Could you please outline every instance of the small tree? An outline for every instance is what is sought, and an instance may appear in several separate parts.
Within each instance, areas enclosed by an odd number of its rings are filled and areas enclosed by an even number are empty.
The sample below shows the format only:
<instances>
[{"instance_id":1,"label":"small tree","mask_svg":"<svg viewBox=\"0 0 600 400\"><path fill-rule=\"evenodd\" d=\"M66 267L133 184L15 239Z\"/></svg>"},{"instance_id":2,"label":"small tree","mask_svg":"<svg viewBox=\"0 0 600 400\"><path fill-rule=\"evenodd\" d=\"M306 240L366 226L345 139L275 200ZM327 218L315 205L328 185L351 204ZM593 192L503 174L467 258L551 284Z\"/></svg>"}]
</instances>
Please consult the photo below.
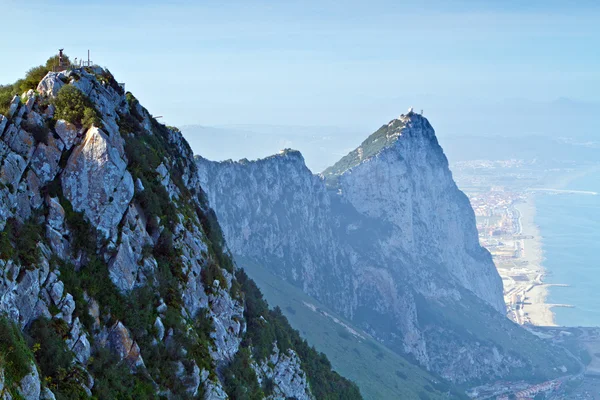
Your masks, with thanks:
<instances>
[{"instance_id":1,"label":"small tree","mask_svg":"<svg viewBox=\"0 0 600 400\"><path fill-rule=\"evenodd\" d=\"M65 85L60 89L54 102L56 108L55 115L55 119L62 119L66 121L83 127L87 129L93 125L99 125L101 121L98 113L89 99L78 89L71 85Z\"/></svg>"},{"instance_id":2,"label":"small tree","mask_svg":"<svg viewBox=\"0 0 600 400\"><path fill-rule=\"evenodd\" d=\"M45 77L49 70L44 66L41 65L36 67L31 68L26 74L25 78L18 81L19 91L21 93L25 92L31 89L36 89L40 81Z\"/></svg>"},{"instance_id":3,"label":"small tree","mask_svg":"<svg viewBox=\"0 0 600 400\"><path fill-rule=\"evenodd\" d=\"M47 70L48 71L52 71L54 67L60 66L59 65L59 57L60 56L57 55L50 57L47 61L45 66ZM67 55L63 53L63 65L69 65L72 63Z\"/></svg>"}]
</instances>

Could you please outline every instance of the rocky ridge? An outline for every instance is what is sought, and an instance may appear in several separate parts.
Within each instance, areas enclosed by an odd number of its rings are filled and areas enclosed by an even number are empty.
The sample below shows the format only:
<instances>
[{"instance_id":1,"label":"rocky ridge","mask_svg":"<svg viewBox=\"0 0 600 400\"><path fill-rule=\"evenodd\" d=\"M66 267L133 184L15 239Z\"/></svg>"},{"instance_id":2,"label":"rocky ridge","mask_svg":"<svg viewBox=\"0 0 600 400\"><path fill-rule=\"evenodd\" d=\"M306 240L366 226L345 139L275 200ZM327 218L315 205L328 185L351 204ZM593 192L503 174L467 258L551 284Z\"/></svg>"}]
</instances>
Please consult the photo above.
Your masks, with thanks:
<instances>
[{"instance_id":1,"label":"rocky ridge","mask_svg":"<svg viewBox=\"0 0 600 400\"><path fill-rule=\"evenodd\" d=\"M466 196L456 187L443 152L428 121L420 115L410 112L381 127L355 150L319 175L312 175L299 152L288 149L267 159L215 162L196 156L201 184L222 225L225 237L234 254L261 264L343 315L390 348L416 361L424 367L453 382L467 382L501 378L518 374L539 379L559 373L563 363L576 370L575 363L561 351L554 349L505 318L502 285L489 253L479 245L474 215Z\"/></svg>"},{"instance_id":2,"label":"rocky ridge","mask_svg":"<svg viewBox=\"0 0 600 400\"><path fill-rule=\"evenodd\" d=\"M303 370L303 362L292 346L272 365L257 357L258 346L244 342L247 335L261 339L278 350L275 340L247 321L252 312L246 302L263 304L259 293L250 299L238 280L240 272L232 262L213 213L205 201L192 152L179 131L157 123L130 93L124 93L107 69L88 67L47 74L35 89L13 98L7 115L0 115L0 306L2 339L16 343L3 353L0 345L0 398L48 399L67 395L132 398L189 398L226 399L232 391L254 390L249 398L288 398L303 393L311 399L311 373ZM94 124L58 119L61 101L70 103L70 111L81 109L84 117L97 116ZM261 367L259 377L250 369L247 381L240 381L232 367L242 355ZM361 397L354 386L329 370L325 375L339 384L340 391L331 396ZM265 376L273 381L267 392L261 384ZM267 325L271 319L266 311L259 316ZM314 352L304 351L305 357L312 357Z\"/></svg>"}]
</instances>

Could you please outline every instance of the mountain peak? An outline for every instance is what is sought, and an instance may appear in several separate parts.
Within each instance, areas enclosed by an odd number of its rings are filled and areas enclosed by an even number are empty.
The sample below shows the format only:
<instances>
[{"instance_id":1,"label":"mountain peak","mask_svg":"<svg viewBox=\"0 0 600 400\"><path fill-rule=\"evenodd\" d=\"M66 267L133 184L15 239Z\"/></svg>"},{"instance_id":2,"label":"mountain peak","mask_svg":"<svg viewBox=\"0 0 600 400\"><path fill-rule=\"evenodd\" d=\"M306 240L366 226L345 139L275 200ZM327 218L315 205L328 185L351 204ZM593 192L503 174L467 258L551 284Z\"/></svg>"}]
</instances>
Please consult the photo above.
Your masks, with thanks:
<instances>
[{"instance_id":1,"label":"mountain peak","mask_svg":"<svg viewBox=\"0 0 600 400\"><path fill-rule=\"evenodd\" d=\"M6 388L1 398L140 398L194 398L227 399L240 398L239 393L253 393L254 398L265 398L262 383L276 375L283 383L271 382L268 389L277 396L307 400L316 398L361 399L358 387L331 370L329 362L308 345L278 312L270 309L252 280L233 262L217 220L205 199L192 151L178 129L161 124L105 69L97 67L69 67L58 72L42 66L32 69L21 82L0 87L0 183L0 337L0 360L19 360L19 368L0 368L0 387ZM303 157L290 149L279 156L294 167ZM33 354L28 348L21 331L38 343L48 343ZM42 377L51 377L53 384L44 387Z\"/></svg>"},{"instance_id":2,"label":"mountain peak","mask_svg":"<svg viewBox=\"0 0 600 400\"><path fill-rule=\"evenodd\" d=\"M345 156L332 166L323 171L322 175L330 181L350 169L375 156L384 150L391 147L402 137L410 137L420 135L425 135L433 138L435 134L427 119L420 114L413 111L412 106L406 114L402 114L381 127L362 142L360 146Z\"/></svg>"}]
</instances>

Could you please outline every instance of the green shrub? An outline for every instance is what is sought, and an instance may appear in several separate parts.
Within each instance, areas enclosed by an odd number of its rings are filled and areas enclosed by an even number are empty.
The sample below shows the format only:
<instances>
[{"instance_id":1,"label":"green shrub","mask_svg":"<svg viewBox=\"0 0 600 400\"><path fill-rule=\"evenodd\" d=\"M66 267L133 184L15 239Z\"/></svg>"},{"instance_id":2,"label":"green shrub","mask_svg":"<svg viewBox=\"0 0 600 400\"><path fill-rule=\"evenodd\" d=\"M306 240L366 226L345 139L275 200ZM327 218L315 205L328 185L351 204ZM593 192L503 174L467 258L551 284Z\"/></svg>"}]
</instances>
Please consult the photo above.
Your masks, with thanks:
<instances>
[{"instance_id":1,"label":"green shrub","mask_svg":"<svg viewBox=\"0 0 600 400\"><path fill-rule=\"evenodd\" d=\"M58 55L48 58L45 65L34 67L28 70L25 77L12 84L6 85L0 85L0 114L5 115L7 114L11 100L15 95L19 95L31 89L35 90L40 82L48 72L53 70L54 67L58 65ZM63 55L63 59L66 65L70 65L69 56Z\"/></svg>"},{"instance_id":2,"label":"green shrub","mask_svg":"<svg viewBox=\"0 0 600 400\"><path fill-rule=\"evenodd\" d=\"M157 398L152 383L147 377L142 374L132 374L128 367L113 354L108 349L100 348L94 355L90 362L88 369L95 379L92 393L95 399L117 399L124 400L147 399L153 399Z\"/></svg>"},{"instance_id":3,"label":"green shrub","mask_svg":"<svg viewBox=\"0 0 600 400\"><path fill-rule=\"evenodd\" d=\"M25 78L22 79L17 82L19 89L19 93L24 93L31 89L35 90L41 80L45 77L49 70L45 66L41 66L34 67L27 71Z\"/></svg>"},{"instance_id":4,"label":"green shrub","mask_svg":"<svg viewBox=\"0 0 600 400\"><path fill-rule=\"evenodd\" d=\"M59 64L59 58L58 54L49 58L46 62L45 67L47 71L52 71L55 66L56 68ZM63 64L66 65L70 65L71 63L70 59L67 55L63 53Z\"/></svg>"},{"instance_id":5,"label":"green shrub","mask_svg":"<svg viewBox=\"0 0 600 400\"><path fill-rule=\"evenodd\" d=\"M7 260L12 259L14 255L14 248L9 238L9 233L5 230L0 233L0 259Z\"/></svg>"},{"instance_id":6,"label":"green shrub","mask_svg":"<svg viewBox=\"0 0 600 400\"><path fill-rule=\"evenodd\" d=\"M226 281L223 274L221 270L212 260L208 260L208 265L201 269L201 278L204 288L207 293L212 293L214 289L214 281L218 280L221 288L226 288Z\"/></svg>"},{"instance_id":7,"label":"green shrub","mask_svg":"<svg viewBox=\"0 0 600 400\"><path fill-rule=\"evenodd\" d=\"M247 332L242 343L243 347L251 349L255 360L263 360L272 352L272 345L276 341L280 352L285 352L289 349L293 349L298 355L301 361L301 367L306 374L313 395L319 399L331 400L338 399L350 400L362 398L356 384L345 379L331 369L331 364L324 354L318 352L300 337L299 332L293 329L278 307L273 310L270 310L260 291L254 282L247 275L241 268L236 273L236 278L240 284L245 295L245 302L244 317L247 323Z\"/></svg>"},{"instance_id":8,"label":"green shrub","mask_svg":"<svg viewBox=\"0 0 600 400\"><path fill-rule=\"evenodd\" d=\"M224 371L224 388L229 397L233 399L261 400L265 397L261 387L258 384L255 372L251 366L251 354L248 348L241 348L236 354L234 359Z\"/></svg>"},{"instance_id":9,"label":"green shrub","mask_svg":"<svg viewBox=\"0 0 600 400\"><path fill-rule=\"evenodd\" d=\"M86 394L81 386L80 382L85 382L87 375L85 371L78 366L73 364L74 354L68 349L64 339L68 335L69 327L63 320L51 320L44 318L39 318L32 323L28 331L30 338L31 345L34 349L35 353L35 358L40 368L43 379L59 400L83 399L87 398Z\"/></svg>"},{"instance_id":10,"label":"green shrub","mask_svg":"<svg viewBox=\"0 0 600 400\"><path fill-rule=\"evenodd\" d=\"M33 356L22 335L18 326L4 316L0 316L0 369L4 369L5 377L5 384L9 387L17 383L30 372Z\"/></svg>"},{"instance_id":11,"label":"green shrub","mask_svg":"<svg viewBox=\"0 0 600 400\"><path fill-rule=\"evenodd\" d=\"M32 345L39 344L39 350L36 352L35 357L44 377L51 377L54 379L58 378L59 370L68 370L73 360L73 353L67 347L62 337L65 327L60 325L58 321L65 322L61 320L51 320L44 318L40 318L32 322L28 332L32 341Z\"/></svg>"},{"instance_id":12,"label":"green shrub","mask_svg":"<svg viewBox=\"0 0 600 400\"><path fill-rule=\"evenodd\" d=\"M87 129L93 125L99 126L101 120L99 114L95 109L89 98L78 89L71 85L64 85L59 91L54 101L56 109L54 117L57 120L61 119Z\"/></svg>"},{"instance_id":13,"label":"green shrub","mask_svg":"<svg viewBox=\"0 0 600 400\"><path fill-rule=\"evenodd\" d=\"M90 107L86 107L84 110L81 125L87 129L88 128L92 126L95 126L100 127L101 125L101 119L98 113L94 108Z\"/></svg>"},{"instance_id":14,"label":"green shrub","mask_svg":"<svg viewBox=\"0 0 600 400\"><path fill-rule=\"evenodd\" d=\"M9 218L6 222L4 230L0 236L0 257L4 259L11 258L23 266L29 269L33 268L39 261L40 251L37 245L42 239L43 230L41 225L35 221L35 215L23 223L14 218Z\"/></svg>"},{"instance_id":15,"label":"green shrub","mask_svg":"<svg viewBox=\"0 0 600 400\"><path fill-rule=\"evenodd\" d=\"M0 85L0 114L6 116L8 113L10 104L13 98L17 93L13 85Z\"/></svg>"}]
</instances>

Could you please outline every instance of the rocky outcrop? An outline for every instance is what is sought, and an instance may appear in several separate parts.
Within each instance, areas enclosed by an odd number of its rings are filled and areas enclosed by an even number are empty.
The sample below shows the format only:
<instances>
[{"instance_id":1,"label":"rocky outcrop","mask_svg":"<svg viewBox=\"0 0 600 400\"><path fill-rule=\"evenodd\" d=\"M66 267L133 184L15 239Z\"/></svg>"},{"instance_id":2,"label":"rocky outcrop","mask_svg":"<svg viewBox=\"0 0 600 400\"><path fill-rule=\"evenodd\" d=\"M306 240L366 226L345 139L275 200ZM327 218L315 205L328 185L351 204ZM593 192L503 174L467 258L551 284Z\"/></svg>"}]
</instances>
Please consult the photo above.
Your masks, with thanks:
<instances>
[{"instance_id":1,"label":"rocky outcrop","mask_svg":"<svg viewBox=\"0 0 600 400\"><path fill-rule=\"evenodd\" d=\"M65 196L72 204L75 210L84 212L89 219L105 237L112 240L116 239L117 231L116 229L132 199L134 192L132 175L127 170L127 162L123 155L122 144L119 138L110 139L100 128L92 127L87 132L81 144L75 147L61 176L62 184Z\"/></svg>"},{"instance_id":2,"label":"rocky outcrop","mask_svg":"<svg viewBox=\"0 0 600 400\"><path fill-rule=\"evenodd\" d=\"M410 112L382 126L356 149L320 175L312 175L299 152L290 149L263 160L212 162L197 156L200 183L217 215L231 249L242 264L247 258L264 266L350 319L361 328L396 352L408 355L426 368L456 382L502 377L517 369L527 369L532 373L538 360L517 357L519 346L530 346L537 340L506 319L501 282L489 253L479 245L474 214L467 199L454 182L445 156L428 121L420 115ZM539 351L559 366L566 358L548 347Z\"/></svg>"},{"instance_id":3,"label":"rocky outcrop","mask_svg":"<svg viewBox=\"0 0 600 400\"><path fill-rule=\"evenodd\" d=\"M40 318L64 341L65 353L73 358L59 375L66 382L55 382L57 390L81 390L80 396L94 396L98 358L115 357L101 368L116 368L123 364L133 380L167 398L197 398L201 392L205 399L228 399L220 374L239 355L246 332L244 295L236 278L236 270L200 187L200 179L191 149L178 130L158 124L133 96L125 94L108 71L95 67L48 73L36 89L12 99L8 115L0 117L0 312L26 331ZM59 110L52 104L62 87L70 85L84 94L83 106L96 117L97 124L84 128L81 121L51 120ZM295 396L307 379L296 356L290 353L272 374L280 384L278 393L285 398ZM53 399L55 394L43 385L53 380L40 377L36 365L21 382L17 392L25 399ZM11 399L0 374L0 394ZM103 391L114 383L104 381ZM45 351L45 342L36 351Z\"/></svg>"},{"instance_id":4,"label":"rocky outcrop","mask_svg":"<svg viewBox=\"0 0 600 400\"><path fill-rule=\"evenodd\" d=\"M374 134L378 137L371 143L365 143L323 173L327 180L340 192L339 196L350 203L361 214L387 223L391 230L378 250L385 258L401 260L408 254L415 263L414 269L427 268L431 265L439 265L457 279L461 286L470 290L501 313L505 311L501 280L495 268L490 255L479 243L474 214L467 197L458 189L452 178L447 159L438 143L433 128L422 115L411 113L389 123ZM384 134L387 144L379 149L375 140L384 141ZM374 146L378 151L370 157L365 156ZM356 165L346 162L356 154Z\"/></svg>"},{"instance_id":5,"label":"rocky outcrop","mask_svg":"<svg viewBox=\"0 0 600 400\"><path fill-rule=\"evenodd\" d=\"M233 253L257 260L270 260L270 265L280 275L300 286L309 294L325 300L335 301L336 293L351 289L352 283L344 264L350 264L357 254L339 240L340 232L332 218L332 203L322 178L312 175L304 163L304 159L298 151L286 150L277 155L253 162L249 161L214 163L197 156L201 185L205 190L209 202L223 221L221 225L229 247ZM340 306L345 307L347 312L351 312L352 302L340 302Z\"/></svg>"},{"instance_id":6,"label":"rocky outcrop","mask_svg":"<svg viewBox=\"0 0 600 400\"><path fill-rule=\"evenodd\" d=\"M296 353L292 349L288 350L287 354L281 354L276 344L273 347L273 352L270 357L259 365L255 363L253 367L260 383L266 386L268 380L272 393L266 398L270 400L285 400L291 397L300 400L314 400L314 396L311 393L310 388L305 375L301 368L299 359Z\"/></svg>"}]
</instances>

